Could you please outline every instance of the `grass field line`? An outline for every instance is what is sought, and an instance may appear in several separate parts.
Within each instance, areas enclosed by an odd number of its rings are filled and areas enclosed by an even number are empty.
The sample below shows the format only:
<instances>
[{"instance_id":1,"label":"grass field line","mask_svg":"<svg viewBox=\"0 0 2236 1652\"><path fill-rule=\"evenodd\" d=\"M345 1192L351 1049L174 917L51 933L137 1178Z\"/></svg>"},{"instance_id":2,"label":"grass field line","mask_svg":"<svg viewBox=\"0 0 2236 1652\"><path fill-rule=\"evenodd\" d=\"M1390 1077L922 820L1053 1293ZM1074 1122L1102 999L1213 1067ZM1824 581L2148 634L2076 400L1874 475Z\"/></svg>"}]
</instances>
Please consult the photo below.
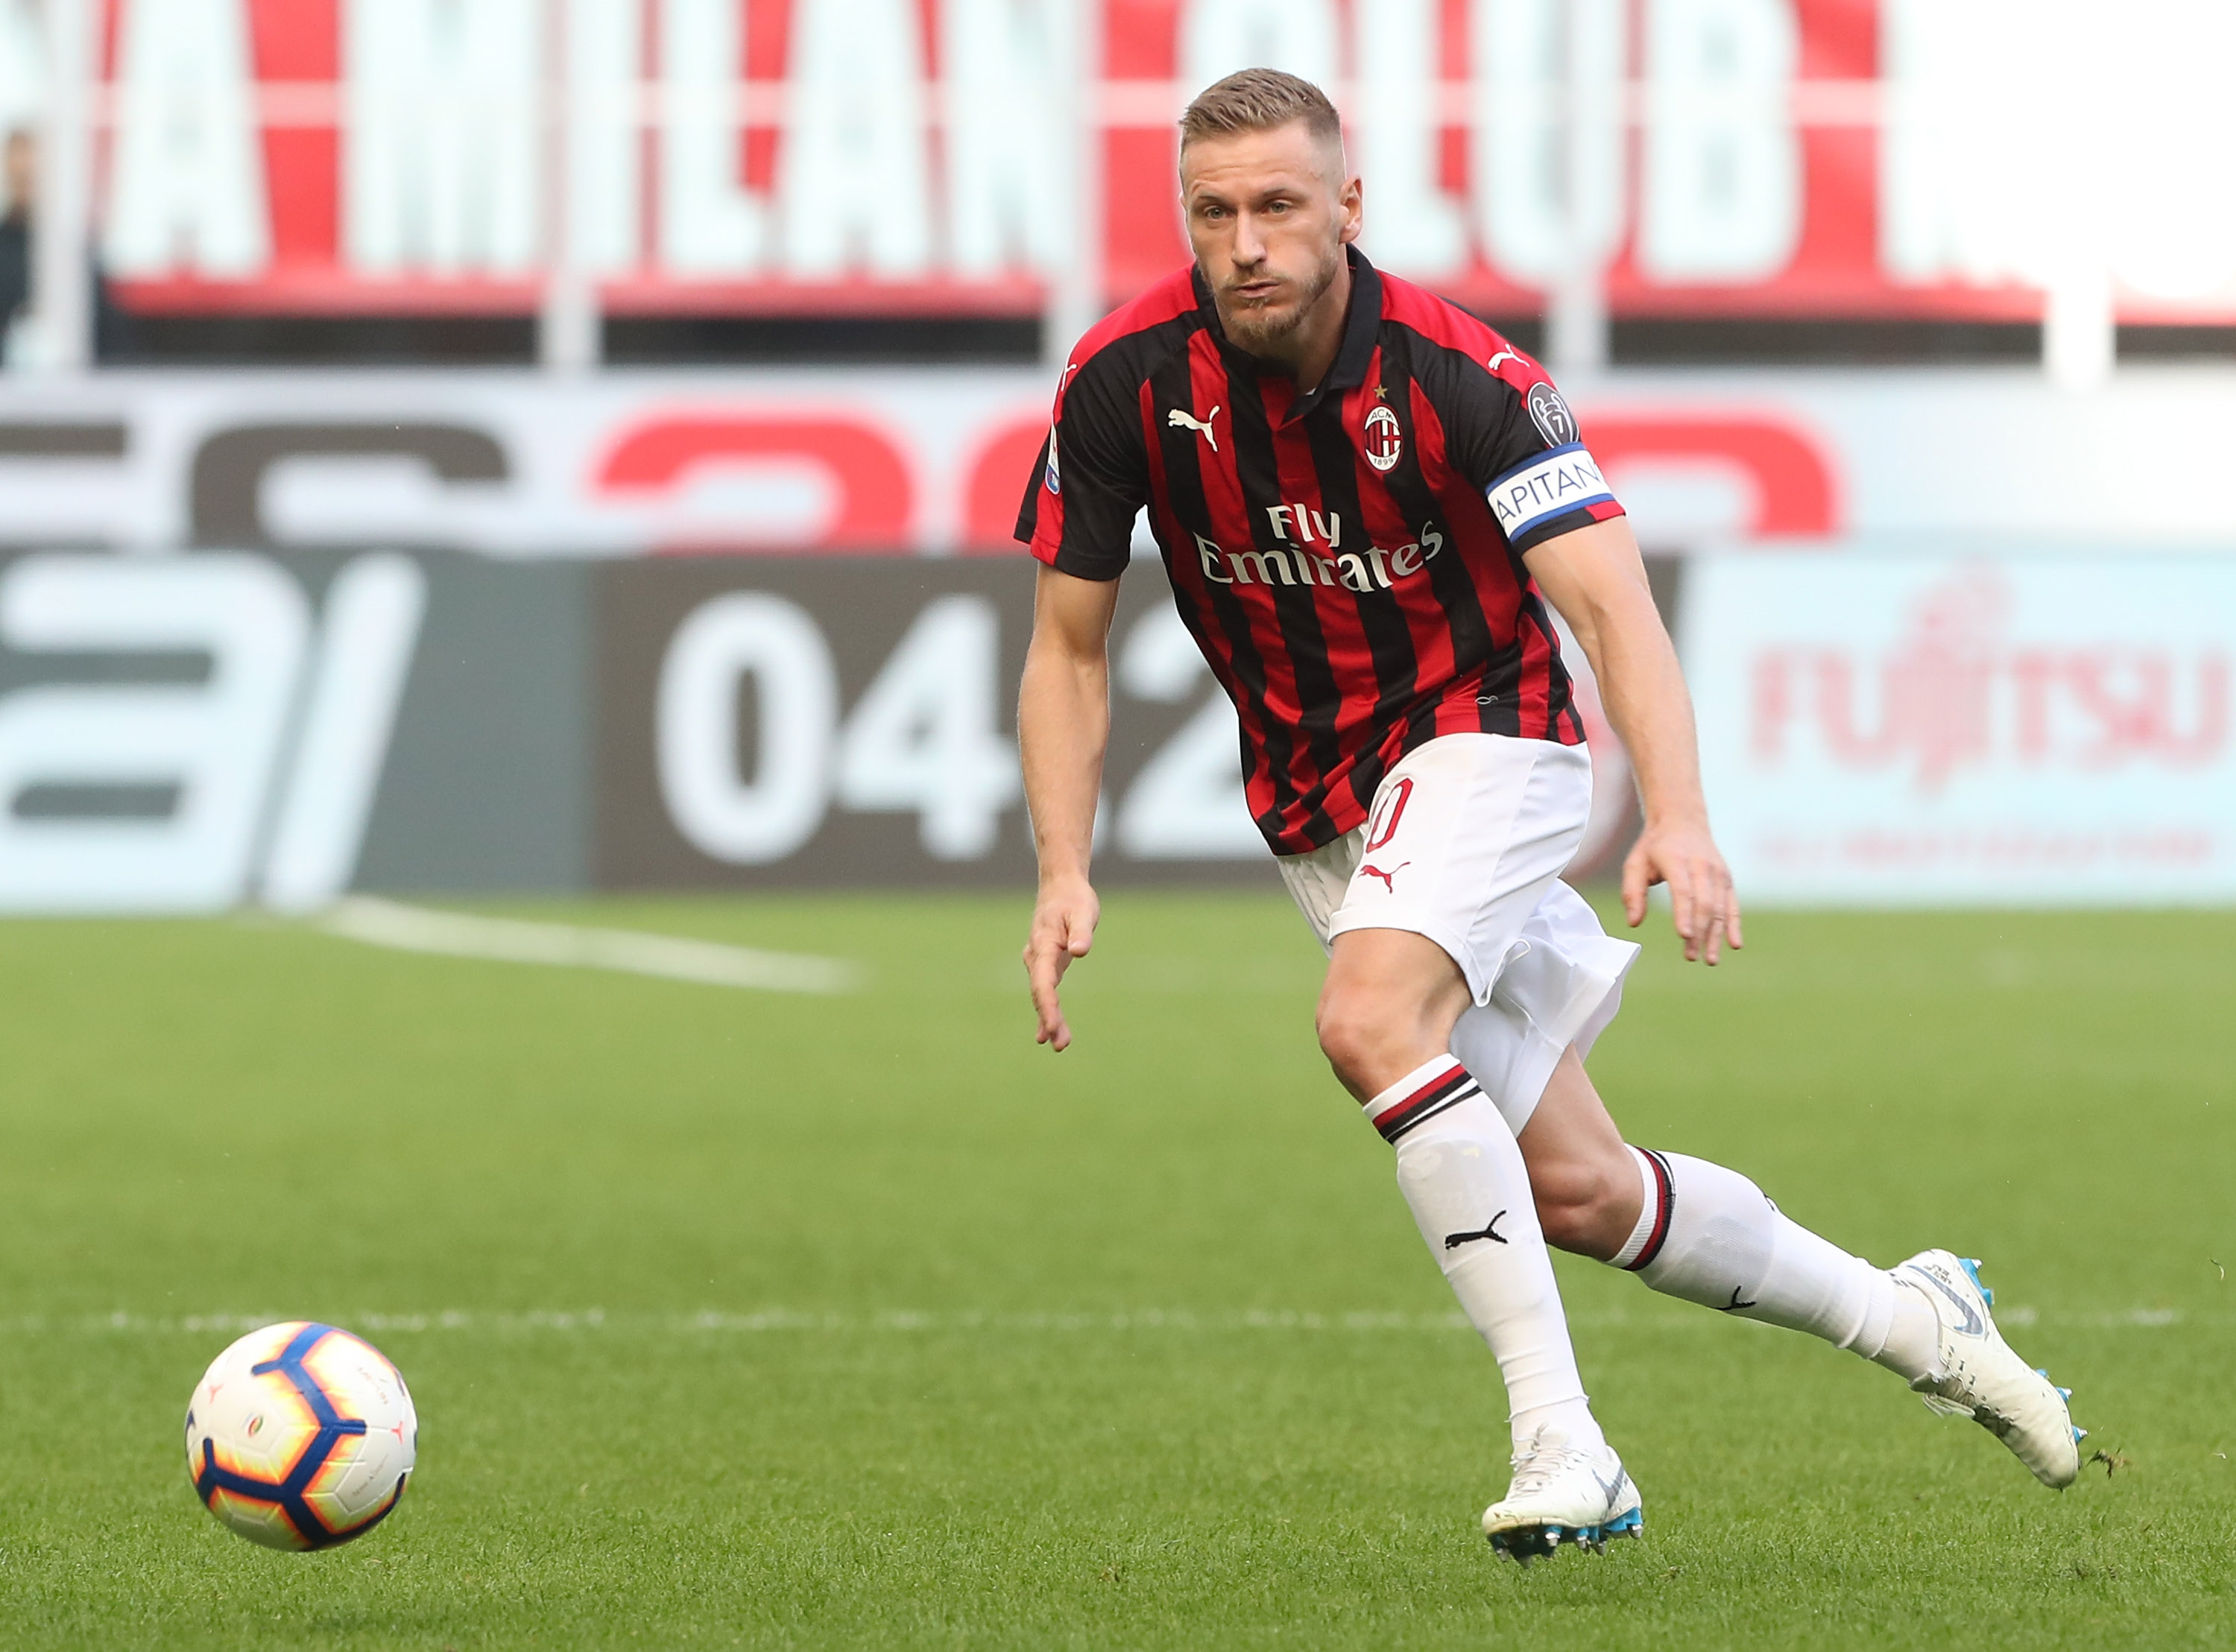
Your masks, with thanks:
<instances>
[{"instance_id":1,"label":"grass field line","mask_svg":"<svg viewBox=\"0 0 2236 1652\"><path fill-rule=\"evenodd\" d=\"M860 985L860 971L845 960L753 949L677 936L446 912L363 896L350 896L338 901L313 921L326 934L390 949L499 961L603 970L736 988L822 994L845 993Z\"/></svg>"},{"instance_id":2,"label":"grass field line","mask_svg":"<svg viewBox=\"0 0 2236 1652\"><path fill-rule=\"evenodd\" d=\"M723 1334L812 1333L892 1334L1145 1332L1223 1334L1264 1331L1445 1333L1472 1331L1458 1311L1430 1312L1150 1308L1113 1312L885 1311L852 1313L773 1308L746 1312L705 1310L691 1313L613 1312L594 1308L578 1310L374 1312L333 1317L328 1322L365 1334L447 1332L659 1334L691 1337ZM145 1314L120 1310L106 1314L0 1317L0 1337L65 1334L236 1334L302 1315L268 1314ZM2236 1324L2236 1311L2199 1314L2163 1308L2049 1310L2017 1307L1997 1313L2000 1324L2022 1328L2041 1325L2107 1331ZM1578 1328L1681 1328L1724 1321L1670 1305L1637 1313L1619 1309L1571 1314L1568 1323Z\"/></svg>"}]
</instances>

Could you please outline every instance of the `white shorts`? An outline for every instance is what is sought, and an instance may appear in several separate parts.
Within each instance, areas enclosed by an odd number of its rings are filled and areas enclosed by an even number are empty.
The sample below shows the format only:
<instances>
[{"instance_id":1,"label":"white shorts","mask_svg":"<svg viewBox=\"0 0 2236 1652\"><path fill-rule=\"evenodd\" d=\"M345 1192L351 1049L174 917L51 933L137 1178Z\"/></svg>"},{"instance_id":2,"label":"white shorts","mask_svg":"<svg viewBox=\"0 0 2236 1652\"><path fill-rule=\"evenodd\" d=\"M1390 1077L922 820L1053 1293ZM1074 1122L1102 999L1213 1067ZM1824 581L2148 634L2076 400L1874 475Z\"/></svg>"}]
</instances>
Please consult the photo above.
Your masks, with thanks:
<instances>
[{"instance_id":1,"label":"white shorts","mask_svg":"<svg viewBox=\"0 0 2236 1652\"><path fill-rule=\"evenodd\" d=\"M1392 928L1418 934L1439 945L1460 967L1475 1002L1456 1026L1450 1046L1518 1134L1529 1119L1563 1051L1573 1045L1582 1056L1619 1010L1622 981L1641 948L1606 934L1591 907L1559 879L1582 836L1591 804L1591 765L1585 748L1475 732L1437 737L1403 757L1382 780L1368 823L1316 851L1276 858L1285 883L1325 949L1337 935L1358 928Z\"/></svg>"}]
</instances>

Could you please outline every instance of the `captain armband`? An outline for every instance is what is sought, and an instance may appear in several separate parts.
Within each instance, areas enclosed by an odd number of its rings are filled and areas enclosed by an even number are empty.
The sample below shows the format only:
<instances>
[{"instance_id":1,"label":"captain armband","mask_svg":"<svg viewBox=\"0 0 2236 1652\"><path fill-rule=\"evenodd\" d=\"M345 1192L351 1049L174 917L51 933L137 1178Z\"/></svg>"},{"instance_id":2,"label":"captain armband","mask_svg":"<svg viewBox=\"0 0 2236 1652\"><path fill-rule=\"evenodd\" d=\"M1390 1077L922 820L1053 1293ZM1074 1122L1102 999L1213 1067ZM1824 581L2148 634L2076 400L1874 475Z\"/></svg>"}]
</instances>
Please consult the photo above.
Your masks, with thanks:
<instances>
[{"instance_id":1,"label":"captain armband","mask_svg":"<svg viewBox=\"0 0 2236 1652\"><path fill-rule=\"evenodd\" d=\"M1485 491L1500 527L1511 544L1542 524L1577 510L1615 502L1615 497L1595 461L1581 442L1573 442L1551 449L1496 481Z\"/></svg>"}]
</instances>

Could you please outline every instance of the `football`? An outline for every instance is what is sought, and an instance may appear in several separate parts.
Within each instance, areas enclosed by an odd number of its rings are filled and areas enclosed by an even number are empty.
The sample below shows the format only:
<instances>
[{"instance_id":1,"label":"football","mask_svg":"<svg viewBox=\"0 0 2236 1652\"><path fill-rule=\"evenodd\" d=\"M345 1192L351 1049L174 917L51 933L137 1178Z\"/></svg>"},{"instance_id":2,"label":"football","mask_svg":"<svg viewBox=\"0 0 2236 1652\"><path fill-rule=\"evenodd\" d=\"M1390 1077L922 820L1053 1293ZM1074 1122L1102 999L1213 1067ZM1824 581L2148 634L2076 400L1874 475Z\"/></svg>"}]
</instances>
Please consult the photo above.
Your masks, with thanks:
<instances>
[{"instance_id":1,"label":"football","mask_svg":"<svg viewBox=\"0 0 2236 1652\"><path fill-rule=\"evenodd\" d=\"M416 1458L417 1418L411 1398L398 1368L369 1343L345 1331L311 1321L270 1325L241 1336L214 1360L193 1393L184 1426L188 1468L198 1497L219 1520L242 1537L270 1548L302 1550L330 1547L362 1535L385 1518L400 1499Z\"/></svg>"}]
</instances>

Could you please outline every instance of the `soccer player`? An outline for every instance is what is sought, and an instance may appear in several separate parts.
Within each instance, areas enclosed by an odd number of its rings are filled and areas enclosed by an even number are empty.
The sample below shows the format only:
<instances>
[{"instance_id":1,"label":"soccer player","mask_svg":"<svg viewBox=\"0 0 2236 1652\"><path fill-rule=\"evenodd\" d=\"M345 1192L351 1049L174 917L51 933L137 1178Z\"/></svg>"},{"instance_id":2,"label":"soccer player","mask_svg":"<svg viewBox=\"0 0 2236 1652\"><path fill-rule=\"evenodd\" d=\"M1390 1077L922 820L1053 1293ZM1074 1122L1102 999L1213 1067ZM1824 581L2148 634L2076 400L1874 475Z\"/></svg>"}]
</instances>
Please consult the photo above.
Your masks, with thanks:
<instances>
[{"instance_id":1,"label":"soccer player","mask_svg":"<svg viewBox=\"0 0 2236 1652\"><path fill-rule=\"evenodd\" d=\"M1688 696L1631 534L1563 399L1539 365L1469 314L1373 267L1358 251L1363 186L1347 169L1337 113L1319 89L1289 75L1253 69L1205 90L1181 120L1180 190L1194 261L1093 328L1071 355L1017 531L1042 563L1018 718L1041 881L1025 958L1042 1043L1069 1046L1059 980L1088 950L1099 913L1088 869L1108 726L1108 633L1137 513L1146 506L1180 612L1240 716L1247 801L1290 891L1330 957L1316 1027L1331 1066L1395 1152L1398 1181L1427 1245L1500 1367L1510 1404L1513 1480L1483 1518L1493 1547L1525 1562L1568 1541L1595 1549L1641 1528L1641 1498L1588 1406L1546 1247L1549 1243L1634 1272L1649 1288L1711 1308L1812 1333L1897 1372L1938 1409L1971 1414L2053 1488L2076 1478L2079 1452L2063 1395L2003 1342L1973 1264L1936 1249L1882 1270L1796 1224L1735 1170L1626 1144L1582 1067L1639 948L1605 935L1592 909L1560 880L1586 823L1592 776L1547 601L1581 643L1636 770L1645 826L1622 870L1625 914L1640 924L1649 885L1666 882L1686 959L1711 965L1743 940L1739 904L1707 824Z\"/></svg>"}]
</instances>

